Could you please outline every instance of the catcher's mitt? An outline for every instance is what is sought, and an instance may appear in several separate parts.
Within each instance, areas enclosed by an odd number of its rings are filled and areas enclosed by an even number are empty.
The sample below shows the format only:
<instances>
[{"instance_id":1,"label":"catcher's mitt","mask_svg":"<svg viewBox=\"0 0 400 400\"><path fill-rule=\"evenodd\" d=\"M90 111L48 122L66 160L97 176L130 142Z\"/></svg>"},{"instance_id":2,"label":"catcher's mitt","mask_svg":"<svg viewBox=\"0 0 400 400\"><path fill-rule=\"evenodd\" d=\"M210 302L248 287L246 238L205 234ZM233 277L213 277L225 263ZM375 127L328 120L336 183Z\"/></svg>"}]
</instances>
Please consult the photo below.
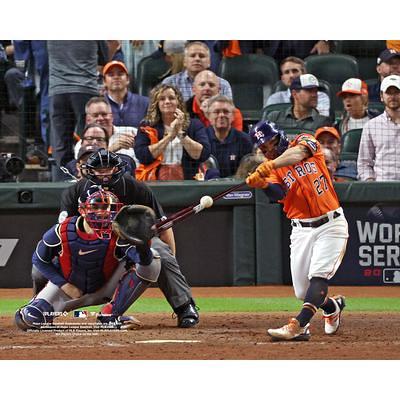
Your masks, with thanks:
<instances>
[{"instance_id":1,"label":"catcher's mitt","mask_svg":"<svg viewBox=\"0 0 400 400\"><path fill-rule=\"evenodd\" d=\"M118 236L134 245L145 245L156 235L156 217L154 211L149 207L141 205L129 205L121 208L112 223L112 229Z\"/></svg>"}]
</instances>

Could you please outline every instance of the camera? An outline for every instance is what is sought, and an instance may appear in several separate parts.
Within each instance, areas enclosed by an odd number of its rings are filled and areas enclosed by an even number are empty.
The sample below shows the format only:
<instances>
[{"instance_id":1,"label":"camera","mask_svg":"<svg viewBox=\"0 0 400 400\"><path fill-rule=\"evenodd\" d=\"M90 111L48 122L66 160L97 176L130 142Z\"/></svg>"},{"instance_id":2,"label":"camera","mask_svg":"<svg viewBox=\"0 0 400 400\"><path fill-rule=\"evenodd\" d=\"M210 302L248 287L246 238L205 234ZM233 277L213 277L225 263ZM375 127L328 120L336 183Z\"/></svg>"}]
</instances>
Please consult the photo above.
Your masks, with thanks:
<instances>
[{"instance_id":1,"label":"camera","mask_svg":"<svg viewBox=\"0 0 400 400\"><path fill-rule=\"evenodd\" d=\"M16 176L22 173L24 169L25 165L23 160L19 157L12 153L0 153L0 182L13 182L16 180Z\"/></svg>"}]
</instances>

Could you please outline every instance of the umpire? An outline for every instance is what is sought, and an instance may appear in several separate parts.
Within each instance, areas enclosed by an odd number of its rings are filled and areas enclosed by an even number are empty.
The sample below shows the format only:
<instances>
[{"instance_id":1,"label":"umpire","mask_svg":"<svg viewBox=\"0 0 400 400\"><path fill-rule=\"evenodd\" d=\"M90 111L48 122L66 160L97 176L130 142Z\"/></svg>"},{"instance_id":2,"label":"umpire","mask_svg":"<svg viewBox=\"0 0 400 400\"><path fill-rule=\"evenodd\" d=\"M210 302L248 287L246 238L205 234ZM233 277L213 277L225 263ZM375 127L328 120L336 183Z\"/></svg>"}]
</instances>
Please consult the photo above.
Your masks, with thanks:
<instances>
[{"instance_id":1,"label":"umpire","mask_svg":"<svg viewBox=\"0 0 400 400\"><path fill-rule=\"evenodd\" d=\"M126 205L135 204L144 205L153 209L158 219L166 218L161 206L150 189L143 183L136 181L131 175L124 173L124 161L117 155L106 150L102 149L90 156L84 168L85 177L66 189L62 192L60 220L64 220L67 216L78 215L78 198L94 184L102 187L115 193L121 202ZM192 295L191 290L181 271L175 256L175 243L173 230L170 228L152 239L151 245L159 254L161 258L161 271L157 282L160 289L173 309L178 318L178 327L187 328L195 326L199 321L199 316ZM44 278L33 265L32 274L34 294L38 293L46 283Z\"/></svg>"}]
</instances>

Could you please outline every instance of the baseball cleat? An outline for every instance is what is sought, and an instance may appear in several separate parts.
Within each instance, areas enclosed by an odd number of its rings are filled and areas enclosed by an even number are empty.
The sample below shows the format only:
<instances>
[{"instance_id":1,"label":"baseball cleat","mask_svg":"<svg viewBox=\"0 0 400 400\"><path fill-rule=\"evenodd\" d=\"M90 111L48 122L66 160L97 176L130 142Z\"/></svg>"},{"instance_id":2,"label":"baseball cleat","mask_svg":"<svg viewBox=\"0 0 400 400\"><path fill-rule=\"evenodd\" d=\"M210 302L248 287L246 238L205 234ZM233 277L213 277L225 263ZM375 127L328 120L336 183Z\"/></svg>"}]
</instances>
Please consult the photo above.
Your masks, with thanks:
<instances>
[{"instance_id":1,"label":"baseball cleat","mask_svg":"<svg viewBox=\"0 0 400 400\"><path fill-rule=\"evenodd\" d=\"M128 316L122 315L124 316L106 315L100 315L97 317L97 321L112 328L124 330L133 330L138 328L142 326L142 324L139 320L132 316Z\"/></svg>"},{"instance_id":2,"label":"baseball cleat","mask_svg":"<svg viewBox=\"0 0 400 400\"><path fill-rule=\"evenodd\" d=\"M199 315L197 311L197 307L194 302L195 301L191 300L190 303L185 304L175 310L178 320L178 324L176 325L180 328L189 328L193 327L199 323Z\"/></svg>"},{"instance_id":3,"label":"baseball cleat","mask_svg":"<svg viewBox=\"0 0 400 400\"><path fill-rule=\"evenodd\" d=\"M119 317L119 321L121 324L120 329L123 330L133 330L138 328L142 326L142 324L139 320L132 316L121 316Z\"/></svg>"},{"instance_id":4,"label":"baseball cleat","mask_svg":"<svg viewBox=\"0 0 400 400\"><path fill-rule=\"evenodd\" d=\"M268 329L267 332L272 338L273 341L308 341L311 337L309 329L310 324L308 323L305 327L300 327L299 321L295 318L291 318L288 324L280 328L276 329Z\"/></svg>"},{"instance_id":5,"label":"baseball cleat","mask_svg":"<svg viewBox=\"0 0 400 400\"><path fill-rule=\"evenodd\" d=\"M339 328L341 320L341 313L345 306L345 297L341 295L331 297L334 303L336 308L335 312L328 314L323 313L323 317L325 321L324 327L325 333L329 335L333 334L337 332Z\"/></svg>"}]
</instances>

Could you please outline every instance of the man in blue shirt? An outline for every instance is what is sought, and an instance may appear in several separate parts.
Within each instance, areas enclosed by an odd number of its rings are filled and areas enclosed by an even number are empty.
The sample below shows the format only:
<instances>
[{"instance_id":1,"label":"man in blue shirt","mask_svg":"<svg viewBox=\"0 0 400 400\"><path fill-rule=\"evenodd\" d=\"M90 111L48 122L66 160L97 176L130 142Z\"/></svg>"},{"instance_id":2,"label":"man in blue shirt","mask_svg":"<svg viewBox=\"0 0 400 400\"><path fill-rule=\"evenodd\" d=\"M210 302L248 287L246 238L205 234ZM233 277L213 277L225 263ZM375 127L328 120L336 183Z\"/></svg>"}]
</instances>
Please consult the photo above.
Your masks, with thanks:
<instances>
[{"instance_id":1,"label":"man in blue shirt","mask_svg":"<svg viewBox=\"0 0 400 400\"><path fill-rule=\"evenodd\" d=\"M168 77L163 80L162 83L174 86L179 89L185 102L193 96L192 86L193 88L194 79L199 72L209 69L211 64L210 55L210 51L206 44L202 42L197 41L193 42L186 43L184 54L184 65L185 69L183 71ZM220 89L220 93L232 99L232 90L229 82L222 78L218 77Z\"/></svg>"},{"instance_id":2,"label":"man in blue shirt","mask_svg":"<svg viewBox=\"0 0 400 400\"><path fill-rule=\"evenodd\" d=\"M128 91L130 81L127 68L126 68L125 64L119 61L110 61L103 69L103 73L104 85L106 90L105 97L111 107L113 115L113 122L115 126L128 126L137 128L144 117L146 115L149 102L148 98Z\"/></svg>"},{"instance_id":3,"label":"man in blue shirt","mask_svg":"<svg viewBox=\"0 0 400 400\"><path fill-rule=\"evenodd\" d=\"M208 105L207 117L211 124L207 129L208 136L211 146L211 154L217 159L220 173L220 177L226 177L234 175L243 156L252 152L252 145L251 140L248 134L237 130L232 127L233 117L235 108L232 100L222 95L217 95L210 99Z\"/></svg>"}]
</instances>

